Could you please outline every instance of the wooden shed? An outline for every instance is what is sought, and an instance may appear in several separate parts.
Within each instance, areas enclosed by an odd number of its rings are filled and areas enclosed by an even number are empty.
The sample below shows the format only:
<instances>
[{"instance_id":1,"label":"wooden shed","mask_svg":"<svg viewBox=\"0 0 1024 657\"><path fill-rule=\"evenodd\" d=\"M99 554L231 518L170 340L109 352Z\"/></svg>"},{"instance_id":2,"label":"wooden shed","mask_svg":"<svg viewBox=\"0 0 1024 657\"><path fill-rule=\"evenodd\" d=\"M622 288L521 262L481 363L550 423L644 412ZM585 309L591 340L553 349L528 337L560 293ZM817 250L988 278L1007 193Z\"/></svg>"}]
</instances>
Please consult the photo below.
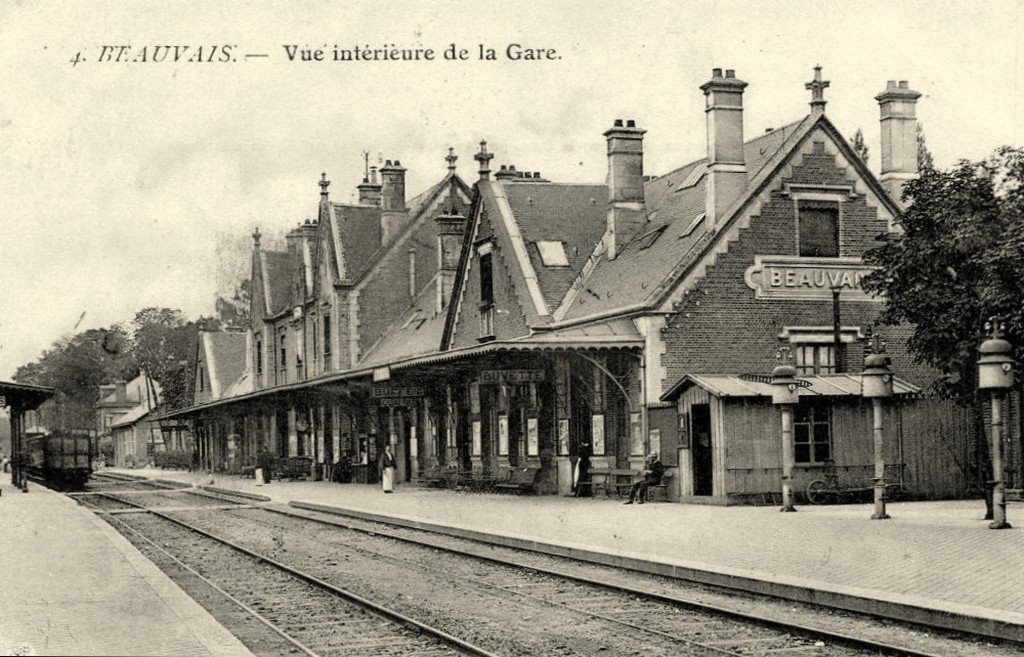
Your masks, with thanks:
<instances>
[{"instance_id":1,"label":"wooden shed","mask_svg":"<svg viewBox=\"0 0 1024 657\"><path fill-rule=\"evenodd\" d=\"M675 404L679 424L678 481L680 500L720 504L773 503L780 501L782 462L780 410L771 403L771 385L762 377L710 374L687 374L674 384L661 399ZM861 397L861 374L802 375L799 402L794 408L793 436L795 448L794 488L799 502L811 481L834 475L842 488L869 488L873 471L873 448L871 402ZM884 414L887 471L909 488L903 419L908 407L914 406L919 388L897 377L894 382L894 398L886 403ZM924 447L917 439L913 445Z\"/></svg>"}]
</instances>

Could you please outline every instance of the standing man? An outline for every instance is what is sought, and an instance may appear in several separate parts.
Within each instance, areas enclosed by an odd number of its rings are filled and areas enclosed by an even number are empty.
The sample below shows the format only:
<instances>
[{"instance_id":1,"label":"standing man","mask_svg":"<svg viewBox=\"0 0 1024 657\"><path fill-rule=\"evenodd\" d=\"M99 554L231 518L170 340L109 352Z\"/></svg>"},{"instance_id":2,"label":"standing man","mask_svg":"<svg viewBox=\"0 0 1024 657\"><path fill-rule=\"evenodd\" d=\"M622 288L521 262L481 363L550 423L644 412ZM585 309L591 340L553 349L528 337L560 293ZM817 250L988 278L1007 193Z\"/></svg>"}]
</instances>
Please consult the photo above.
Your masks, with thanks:
<instances>
[{"instance_id":1,"label":"standing man","mask_svg":"<svg viewBox=\"0 0 1024 657\"><path fill-rule=\"evenodd\" d=\"M384 493L391 493L393 492L396 463L390 443L385 446L385 450L380 459L380 463L382 486Z\"/></svg>"},{"instance_id":2,"label":"standing man","mask_svg":"<svg viewBox=\"0 0 1024 657\"><path fill-rule=\"evenodd\" d=\"M644 470L641 481L634 483L630 491L629 499L623 504L633 504L635 499L639 496L638 504L645 503L646 496L648 487L660 484L662 478L664 473L664 467L658 458L658 454L655 452L648 457L647 464L647 469Z\"/></svg>"}]
</instances>

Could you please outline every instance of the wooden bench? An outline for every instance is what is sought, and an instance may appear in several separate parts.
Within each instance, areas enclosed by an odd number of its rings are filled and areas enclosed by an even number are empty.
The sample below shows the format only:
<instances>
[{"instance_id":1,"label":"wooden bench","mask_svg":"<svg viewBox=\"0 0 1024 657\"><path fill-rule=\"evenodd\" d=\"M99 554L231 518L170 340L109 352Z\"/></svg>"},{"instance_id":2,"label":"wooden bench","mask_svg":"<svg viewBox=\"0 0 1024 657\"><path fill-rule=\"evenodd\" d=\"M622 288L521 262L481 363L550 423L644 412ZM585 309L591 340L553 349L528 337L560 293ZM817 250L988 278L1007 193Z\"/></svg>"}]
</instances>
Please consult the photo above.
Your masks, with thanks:
<instances>
[{"instance_id":1,"label":"wooden bench","mask_svg":"<svg viewBox=\"0 0 1024 657\"><path fill-rule=\"evenodd\" d=\"M444 468L441 466L433 466L425 469L419 477L419 481L420 483L430 487L442 487L446 482L444 474Z\"/></svg>"},{"instance_id":2,"label":"wooden bench","mask_svg":"<svg viewBox=\"0 0 1024 657\"><path fill-rule=\"evenodd\" d=\"M675 469L666 469L659 484L647 487L646 501L652 501L652 494L658 493L662 497L662 501L668 502L668 493L667 495L668 486L675 475Z\"/></svg>"},{"instance_id":3,"label":"wooden bench","mask_svg":"<svg viewBox=\"0 0 1024 657\"><path fill-rule=\"evenodd\" d=\"M293 480L298 479L306 479L310 477L312 459L309 457L291 457L278 464L279 470L278 477L285 478Z\"/></svg>"},{"instance_id":4,"label":"wooden bench","mask_svg":"<svg viewBox=\"0 0 1024 657\"><path fill-rule=\"evenodd\" d=\"M607 468L592 468L586 473L587 479L581 479L577 481L576 492L577 497L585 485L591 487L591 494L596 495L597 487L606 486L611 470Z\"/></svg>"},{"instance_id":5,"label":"wooden bench","mask_svg":"<svg viewBox=\"0 0 1024 657\"><path fill-rule=\"evenodd\" d=\"M606 498L610 496L611 489L614 489L617 496L621 498L624 490L627 494L632 486L636 477L641 474L640 471L633 469L611 469L607 478L604 487ZM624 482L620 478L627 478Z\"/></svg>"},{"instance_id":6,"label":"wooden bench","mask_svg":"<svg viewBox=\"0 0 1024 657\"><path fill-rule=\"evenodd\" d=\"M499 483L495 486L497 490L521 493L531 493L535 491L535 487L540 474L541 468L536 466L526 466L512 469L509 473L508 479Z\"/></svg>"}]
</instances>

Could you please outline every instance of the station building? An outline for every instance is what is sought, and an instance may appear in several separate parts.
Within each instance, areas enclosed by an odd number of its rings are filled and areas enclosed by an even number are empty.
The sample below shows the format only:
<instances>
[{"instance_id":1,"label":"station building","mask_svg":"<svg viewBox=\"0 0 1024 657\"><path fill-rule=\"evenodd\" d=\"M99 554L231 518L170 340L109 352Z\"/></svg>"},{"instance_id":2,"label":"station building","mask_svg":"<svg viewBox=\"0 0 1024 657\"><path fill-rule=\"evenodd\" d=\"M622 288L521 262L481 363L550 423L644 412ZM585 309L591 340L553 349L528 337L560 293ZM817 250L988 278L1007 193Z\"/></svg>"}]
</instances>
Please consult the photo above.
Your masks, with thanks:
<instances>
[{"instance_id":1,"label":"station building","mask_svg":"<svg viewBox=\"0 0 1024 657\"><path fill-rule=\"evenodd\" d=\"M503 480L528 470L534 492L570 494L583 461L592 469L640 469L646 456L656 451L670 470L669 499L724 504L772 500L782 468L778 416L763 378L788 353L805 383L796 412L796 491L827 470L852 487L868 478L871 464L870 406L862 401L860 375L869 333L885 340L897 377L897 397L887 408L888 464L909 493L926 499L965 495L977 445L970 413L924 394L937 374L912 362L906 351L908 327L873 326L885 302L862 291L863 255L883 235L899 229L901 186L916 176L916 93L904 82L890 82L877 97L882 129L880 177L869 171L825 113L827 83L815 69L809 113L791 124L744 139L743 103L747 82L717 68L703 85L708 152L661 176L644 175L644 130L630 119L605 130L609 170L603 183L563 185L507 165L494 172L485 141L476 155L478 179L471 189L456 176L452 155L447 176L406 205L403 168L391 162L360 184L360 205L330 203L323 180L319 219L289 232L287 252L264 251L254 235L252 332L240 336L203 337L195 406L178 414L194 420L211 468L237 469L250 461L259 442L284 458L308 458L311 476L328 476L344 458L353 481L374 481L376 460L385 442L395 445L400 481L438 478L446 470L483 480Z\"/></svg>"}]
</instances>

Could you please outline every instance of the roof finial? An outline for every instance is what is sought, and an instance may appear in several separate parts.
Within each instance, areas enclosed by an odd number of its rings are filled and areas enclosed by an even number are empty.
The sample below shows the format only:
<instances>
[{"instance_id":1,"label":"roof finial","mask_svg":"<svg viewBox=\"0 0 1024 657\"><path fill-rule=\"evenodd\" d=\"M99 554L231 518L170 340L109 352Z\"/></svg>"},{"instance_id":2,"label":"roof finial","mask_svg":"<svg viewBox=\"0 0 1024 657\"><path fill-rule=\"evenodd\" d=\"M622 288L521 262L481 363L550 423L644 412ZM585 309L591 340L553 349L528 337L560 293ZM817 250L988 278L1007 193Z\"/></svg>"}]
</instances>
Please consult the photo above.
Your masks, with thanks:
<instances>
[{"instance_id":1,"label":"roof finial","mask_svg":"<svg viewBox=\"0 0 1024 657\"><path fill-rule=\"evenodd\" d=\"M450 174L454 174L456 170L456 162L458 158L454 153L454 148L449 146L448 154L445 158L448 164L447 167Z\"/></svg>"},{"instance_id":2,"label":"roof finial","mask_svg":"<svg viewBox=\"0 0 1024 657\"><path fill-rule=\"evenodd\" d=\"M328 193L328 188L330 184L330 180L327 180L326 173L322 172L320 181L318 184L321 188L321 196L327 197Z\"/></svg>"},{"instance_id":3,"label":"roof finial","mask_svg":"<svg viewBox=\"0 0 1024 657\"><path fill-rule=\"evenodd\" d=\"M260 245L261 235L258 225L254 231L252 235L255 250L260 250Z\"/></svg>"},{"instance_id":4,"label":"roof finial","mask_svg":"<svg viewBox=\"0 0 1024 657\"><path fill-rule=\"evenodd\" d=\"M812 99L810 104L812 109L812 114L818 115L824 113L824 109L827 101L824 100L824 90L830 86L830 82L822 79L821 73L822 69L821 64L814 66L814 79L810 82L805 84L805 88L812 91Z\"/></svg>"},{"instance_id":5,"label":"roof finial","mask_svg":"<svg viewBox=\"0 0 1024 657\"><path fill-rule=\"evenodd\" d=\"M999 316L993 315L985 322L985 330L988 334L990 339L1002 339L1004 336L1006 328L1005 323Z\"/></svg>"},{"instance_id":6,"label":"roof finial","mask_svg":"<svg viewBox=\"0 0 1024 657\"><path fill-rule=\"evenodd\" d=\"M485 139L480 142L480 150L474 157L480 164L479 170L480 180L488 180L490 173L489 162L494 157L493 153L487 152L487 143Z\"/></svg>"}]
</instances>

